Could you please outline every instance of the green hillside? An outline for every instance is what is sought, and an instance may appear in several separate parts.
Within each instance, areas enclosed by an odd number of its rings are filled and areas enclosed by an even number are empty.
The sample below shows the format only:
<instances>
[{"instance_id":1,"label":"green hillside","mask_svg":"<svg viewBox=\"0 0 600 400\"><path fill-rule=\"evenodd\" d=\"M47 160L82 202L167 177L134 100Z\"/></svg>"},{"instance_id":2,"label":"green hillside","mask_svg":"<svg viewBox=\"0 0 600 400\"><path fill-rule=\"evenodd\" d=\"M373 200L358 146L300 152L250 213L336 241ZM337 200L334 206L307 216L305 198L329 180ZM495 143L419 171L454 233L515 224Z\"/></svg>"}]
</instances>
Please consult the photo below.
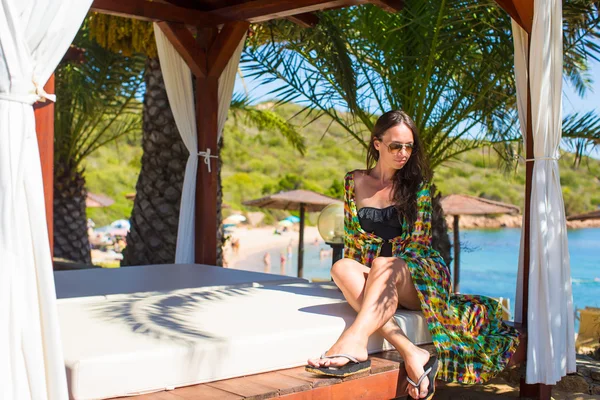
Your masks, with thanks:
<instances>
[{"instance_id":1,"label":"green hillside","mask_svg":"<svg viewBox=\"0 0 600 400\"><path fill-rule=\"evenodd\" d=\"M343 193L342 181L345 171L365 167L365 151L338 126L330 125L330 121L324 117L301 128L307 150L303 157L279 135L265 134L245 125L242 118L229 118L224 131L223 169L224 201L234 209L245 209L241 202L281 190L303 188L339 197ZM466 153L435 171L434 182L443 194L461 193L484 197L523 206L524 188L524 166L520 164L516 171L504 173L500 167L498 158L491 149L482 149ZM133 202L125 198L125 194L134 192L142 153L139 134L102 149L88 159L86 166L86 174L89 191L108 195L115 199L115 204L106 208L88 209L88 215L99 225L104 225L116 219L129 217ZM586 158L578 169L572 168L573 158L571 154L565 153L559 162L567 215L593 210L600 205L600 160ZM278 107L277 112L287 118L292 118L301 108L296 105L291 104ZM299 125L304 125L302 117L296 116L292 121Z\"/></svg>"}]
</instances>

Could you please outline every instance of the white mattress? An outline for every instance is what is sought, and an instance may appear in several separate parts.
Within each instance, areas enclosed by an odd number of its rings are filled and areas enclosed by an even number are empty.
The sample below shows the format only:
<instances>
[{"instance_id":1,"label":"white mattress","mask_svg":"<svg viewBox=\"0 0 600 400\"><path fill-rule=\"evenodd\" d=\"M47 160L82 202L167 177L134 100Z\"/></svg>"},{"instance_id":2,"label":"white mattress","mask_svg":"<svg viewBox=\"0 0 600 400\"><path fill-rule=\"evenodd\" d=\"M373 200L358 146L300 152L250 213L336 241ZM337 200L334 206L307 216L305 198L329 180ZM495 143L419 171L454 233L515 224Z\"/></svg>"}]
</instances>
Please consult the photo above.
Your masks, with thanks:
<instances>
[{"instance_id":1,"label":"white mattress","mask_svg":"<svg viewBox=\"0 0 600 400\"><path fill-rule=\"evenodd\" d=\"M275 284L301 282L308 282L303 279L293 277L231 269L198 264L166 264L162 265L151 265L108 269L102 268L78 270L54 271L56 290L58 299L97 296L103 296L115 294L142 293L200 287L207 287L218 288L248 286L264 284Z\"/></svg>"},{"instance_id":2,"label":"white mattress","mask_svg":"<svg viewBox=\"0 0 600 400\"><path fill-rule=\"evenodd\" d=\"M346 325L353 321L355 313L343 299L341 292L333 284L289 283L272 280L261 285L247 282L226 285L226 274L240 272L220 269L224 273L218 287L201 287L119 294L101 296L64 298L58 301L58 306L70 394L72 399L97 399L149 392L302 365L308 357L319 355L335 341ZM424 318L419 312L399 311L396 318L411 340L419 344L431 342ZM369 343L369 352L375 352L390 348L381 338L373 336ZM259 281L262 274L257 274L249 281Z\"/></svg>"}]
</instances>

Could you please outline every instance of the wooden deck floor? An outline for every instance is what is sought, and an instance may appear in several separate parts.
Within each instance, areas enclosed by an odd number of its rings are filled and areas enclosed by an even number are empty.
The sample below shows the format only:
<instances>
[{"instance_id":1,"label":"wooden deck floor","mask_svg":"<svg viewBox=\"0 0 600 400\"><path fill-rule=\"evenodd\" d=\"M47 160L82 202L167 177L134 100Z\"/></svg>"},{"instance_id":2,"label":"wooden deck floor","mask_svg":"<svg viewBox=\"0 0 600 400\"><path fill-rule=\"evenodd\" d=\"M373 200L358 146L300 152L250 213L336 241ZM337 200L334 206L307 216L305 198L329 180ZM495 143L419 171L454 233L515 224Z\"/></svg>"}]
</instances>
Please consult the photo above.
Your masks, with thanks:
<instances>
[{"instance_id":1,"label":"wooden deck floor","mask_svg":"<svg viewBox=\"0 0 600 400\"><path fill-rule=\"evenodd\" d=\"M367 400L392 399L406 396L406 377L402 359L396 351L388 351L371 355L372 366L370 372L343 379L323 377L318 377L305 371L303 367L299 367L196 385L179 388L172 390L124 398L131 400L236 400L242 399L255 400L278 398L290 400L347 399L359 398ZM421 346L433 353L433 345Z\"/></svg>"}]
</instances>

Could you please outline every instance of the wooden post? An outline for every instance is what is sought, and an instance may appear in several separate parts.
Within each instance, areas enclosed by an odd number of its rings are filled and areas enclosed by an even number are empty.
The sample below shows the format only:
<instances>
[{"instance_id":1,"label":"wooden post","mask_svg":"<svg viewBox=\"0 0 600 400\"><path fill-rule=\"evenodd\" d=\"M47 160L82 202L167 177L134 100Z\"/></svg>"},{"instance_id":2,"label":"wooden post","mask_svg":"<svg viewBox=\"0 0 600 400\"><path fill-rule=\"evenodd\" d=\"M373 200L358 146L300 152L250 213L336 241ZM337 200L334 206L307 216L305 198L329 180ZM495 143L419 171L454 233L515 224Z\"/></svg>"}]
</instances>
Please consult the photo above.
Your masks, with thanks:
<instances>
[{"instance_id":1,"label":"wooden post","mask_svg":"<svg viewBox=\"0 0 600 400\"><path fill-rule=\"evenodd\" d=\"M195 222L195 262L199 264L217 265L217 189L218 181L217 177L218 163L216 158L209 157L210 173L204 157L199 157L196 185ZM198 151L203 152L210 150L211 154L218 157L217 135L218 125L217 121L218 109L218 78L210 77L196 78L196 112Z\"/></svg>"},{"instance_id":2,"label":"wooden post","mask_svg":"<svg viewBox=\"0 0 600 400\"><path fill-rule=\"evenodd\" d=\"M176 23L162 22L158 24L176 50L185 61L196 78L196 117L199 158L196 185L195 220L195 263L213 265L217 265L217 232L218 228L217 213L219 205L217 200L218 182L217 176L219 151L218 146L218 81L227 64L249 26L248 22L233 22L224 25L219 33L216 28L198 27L196 39L185 25Z\"/></svg>"},{"instance_id":3,"label":"wooden post","mask_svg":"<svg viewBox=\"0 0 600 400\"><path fill-rule=\"evenodd\" d=\"M300 222L299 233L298 256L298 277L301 278L303 277L303 267L304 245L304 238L305 216L305 209L306 205L302 202L300 205Z\"/></svg>"},{"instance_id":4,"label":"wooden post","mask_svg":"<svg viewBox=\"0 0 600 400\"><path fill-rule=\"evenodd\" d=\"M526 170L525 193L524 230L523 229L524 241L523 284L522 317L523 330L528 331L528 325L529 277L531 257L530 245L531 243L530 238L531 226L530 222L531 216L531 200L533 169L534 165L532 161L525 161ZM526 159L534 159L533 147L534 143L533 139L531 93L531 86L529 68L531 53L531 35L529 32L528 37L528 56L527 67L528 71L527 78L527 114L526 137ZM525 377L521 377L520 384L520 397L543 400L550 400L552 386L541 384L525 384ZM527 362L527 348L528 334L523 338L525 350L525 365Z\"/></svg>"},{"instance_id":5,"label":"wooden post","mask_svg":"<svg viewBox=\"0 0 600 400\"><path fill-rule=\"evenodd\" d=\"M459 293L460 264L460 250L459 227L459 215L454 215L453 220L453 225L454 247L454 280L453 284L455 293Z\"/></svg>"},{"instance_id":6,"label":"wooden post","mask_svg":"<svg viewBox=\"0 0 600 400\"><path fill-rule=\"evenodd\" d=\"M48 100L45 102L38 102L33 105L34 111L36 127L36 134L38 142L42 172L47 225L51 253L53 256L53 166L54 160L53 156L54 148L53 144L54 140L54 103ZM54 73L43 88L47 93L54 93L55 89Z\"/></svg>"}]
</instances>

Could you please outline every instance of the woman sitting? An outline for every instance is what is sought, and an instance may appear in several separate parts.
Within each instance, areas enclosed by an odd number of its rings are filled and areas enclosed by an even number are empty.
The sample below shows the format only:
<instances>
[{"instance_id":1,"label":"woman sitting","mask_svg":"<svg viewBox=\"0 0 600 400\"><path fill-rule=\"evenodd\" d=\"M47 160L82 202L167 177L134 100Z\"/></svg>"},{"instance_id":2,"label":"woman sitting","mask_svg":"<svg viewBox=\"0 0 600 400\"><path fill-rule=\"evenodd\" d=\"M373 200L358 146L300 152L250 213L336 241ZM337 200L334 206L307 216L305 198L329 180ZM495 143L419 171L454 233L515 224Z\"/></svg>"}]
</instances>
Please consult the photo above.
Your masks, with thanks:
<instances>
[{"instance_id":1,"label":"woman sitting","mask_svg":"<svg viewBox=\"0 0 600 400\"><path fill-rule=\"evenodd\" d=\"M382 115L375 124L367 156L367 170L348 172L345 178L345 219L344 258L333 265L331 275L347 301L358 313L352 325L344 331L335 344L319 358L309 359L306 369L311 372L326 375L347 376L370 368L367 351L368 337L377 331L396 348L404 361L409 383L408 394L415 399L433 397L436 378L469 384L484 382L504 370L519 344L519 332L503 323L501 305L495 300L481 296L452 294L449 270L440 254L431 247L431 222L432 208L429 182L431 173L415 124L404 111L391 111ZM423 311L437 352L435 356L411 343L392 317L398 308Z\"/></svg>"}]
</instances>

